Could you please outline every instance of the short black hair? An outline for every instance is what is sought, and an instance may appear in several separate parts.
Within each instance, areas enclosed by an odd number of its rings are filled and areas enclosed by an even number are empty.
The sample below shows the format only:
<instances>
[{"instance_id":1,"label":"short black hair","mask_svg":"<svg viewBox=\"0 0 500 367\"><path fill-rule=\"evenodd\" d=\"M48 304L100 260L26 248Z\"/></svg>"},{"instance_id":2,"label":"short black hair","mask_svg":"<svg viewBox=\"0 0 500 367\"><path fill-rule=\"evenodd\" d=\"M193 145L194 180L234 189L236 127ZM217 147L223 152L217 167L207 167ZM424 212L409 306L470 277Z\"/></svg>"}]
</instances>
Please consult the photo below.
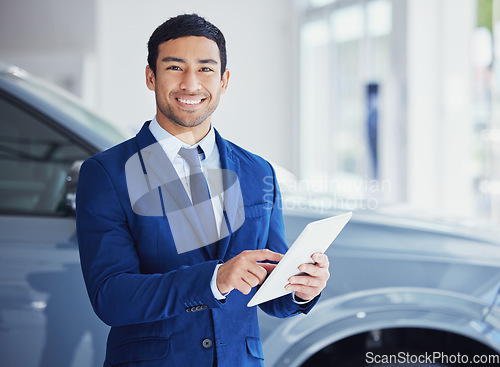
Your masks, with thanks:
<instances>
[{"instance_id":1,"label":"short black hair","mask_svg":"<svg viewBox=\"0 0 500 367\"><path fill-rule=\"evenodd\" d=\"M216 42L219 49L221 64L221 77L226 69L227 62L226 47L225 39L222 33L217 27L200 16L196 14L184 14L169 19L155 29L148 42L148 64L156 76L156 64L158 56L158 48L160 44L173 39L190 36L202 36Z\"/></svg>"}]
</instances>

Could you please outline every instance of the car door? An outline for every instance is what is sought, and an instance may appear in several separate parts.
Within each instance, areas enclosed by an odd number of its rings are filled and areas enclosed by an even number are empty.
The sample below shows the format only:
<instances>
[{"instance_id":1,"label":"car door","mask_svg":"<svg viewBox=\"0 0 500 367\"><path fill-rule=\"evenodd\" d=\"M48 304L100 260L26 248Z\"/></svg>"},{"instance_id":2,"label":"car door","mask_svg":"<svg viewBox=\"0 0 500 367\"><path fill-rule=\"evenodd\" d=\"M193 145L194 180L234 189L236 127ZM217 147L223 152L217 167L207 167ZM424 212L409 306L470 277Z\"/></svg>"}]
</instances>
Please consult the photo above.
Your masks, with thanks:
<instances>
[{"instance_id":1,"label":"car door","mask_svg":"<svg viewBox=\"0 0 500 367\"><path fill-rule=\"evenodd\" d=\"M0 94L0 365L5 367L58 366L88 367L102 365L107 328L93 313L85 289L80 269L74 218L65 206L65 189L68 171L75 161L83 160L93 153L85 144L32 107L11 98L5 94Z\"/></svg>"}]
</instances>

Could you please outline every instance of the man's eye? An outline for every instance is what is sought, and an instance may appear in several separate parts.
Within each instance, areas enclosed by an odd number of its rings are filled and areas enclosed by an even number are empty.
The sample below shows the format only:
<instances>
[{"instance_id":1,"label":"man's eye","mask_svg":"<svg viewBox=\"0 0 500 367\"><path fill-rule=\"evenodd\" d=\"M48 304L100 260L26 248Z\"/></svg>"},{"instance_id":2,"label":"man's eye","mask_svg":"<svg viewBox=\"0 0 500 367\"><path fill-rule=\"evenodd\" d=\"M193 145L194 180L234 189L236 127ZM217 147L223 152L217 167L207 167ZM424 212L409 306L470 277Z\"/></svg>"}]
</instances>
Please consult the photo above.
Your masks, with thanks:
<instances>
[{"instance_id":1,"label":"man's eye","mask_svg":"<svg viewBox=\"0 0 500 367\"><path fill-rule=\"evenodd\" d=\"M176 66L171 66L167 67L167 70L172 70L176 71L181 70L180 67Z\"/></svg>"},{"instance_id":2,"label":"man's eye","mask_svg":"<svg viewBox=\"0 0 500 367\"><path fill-rule=\"evenodd\" d=\"M201 71L204 72L210 72L214 71L210 68L208 67L205 67L201 68Z\"/></svg>"}]
</instances>

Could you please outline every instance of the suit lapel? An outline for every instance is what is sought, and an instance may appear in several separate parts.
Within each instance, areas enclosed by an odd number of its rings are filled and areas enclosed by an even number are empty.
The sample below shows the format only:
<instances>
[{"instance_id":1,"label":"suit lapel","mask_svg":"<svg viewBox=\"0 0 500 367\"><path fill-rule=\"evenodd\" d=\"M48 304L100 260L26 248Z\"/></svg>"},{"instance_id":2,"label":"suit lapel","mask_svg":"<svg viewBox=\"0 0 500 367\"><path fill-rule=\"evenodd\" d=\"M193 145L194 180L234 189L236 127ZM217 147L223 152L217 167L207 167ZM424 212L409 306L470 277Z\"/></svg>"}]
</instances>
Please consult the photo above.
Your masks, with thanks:
<instances>
[{"instance_id":1,"label":"suit lapel","mask_svg":"<svg viewBox=\"0 0 500 367\"><path fill-rule=\"evenodd\" d=\"M219 259L223 259L227 251L233 233L235 229L235 220L238 208L243 205L241 192L238 181L234 181L238 179L240 171L240 163L238 157L235 156L230 146L225 139L224 140L216 130L216 142L219 152L222 170L223 170L224 208L224 216L225 224L227 227L228 235L218 241L217 258Z\"/></svg>"}]
</instances>

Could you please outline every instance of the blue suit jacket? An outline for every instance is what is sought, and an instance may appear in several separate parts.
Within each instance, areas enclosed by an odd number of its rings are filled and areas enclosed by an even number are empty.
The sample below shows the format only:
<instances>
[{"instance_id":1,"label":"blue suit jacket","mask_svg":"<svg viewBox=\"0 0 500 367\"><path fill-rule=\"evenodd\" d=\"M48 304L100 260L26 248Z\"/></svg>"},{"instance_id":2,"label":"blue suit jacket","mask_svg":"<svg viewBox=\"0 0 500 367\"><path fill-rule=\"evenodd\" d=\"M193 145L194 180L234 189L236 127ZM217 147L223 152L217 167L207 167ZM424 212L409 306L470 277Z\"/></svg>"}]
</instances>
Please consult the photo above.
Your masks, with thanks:
<instances>
[{"instance_id":1,"label":"blue suit jacket","mask_svg":"<svg viewBox=\"0 0 500 367\"><path fill-rule=\"evenodd\" d=\"M156 142L146 123L136 137L84 161L80 173L77 196L77 230L82 268L90 299L96 313L103 321L112 327L108 339L105 366L116 366L133 362L133 366L213 366L215 359L218 366L262 366L263 356L259 333L256 306L249 309L246 305L256 290L245 296L236 289L222 302L213 297L210 282L217 264L228 260L243 251L267 248L283 254L288 249L285 240L280 196L274 171L268 162L223 139L216 132L216 142L219 150L222 168L235 172L239 180L244 208L244 223L236 230L215 244L181 253L177 251L165 211L160 215L142 215L133 210L127 187L125 165L131 157ZM260 305L266 313L279 317L285 317L309 311L318 300L314 300L305 307L295 304L290 294ZM161 190L152 190L152 195L161 195Z\"/></svg>"}]
</instances>

